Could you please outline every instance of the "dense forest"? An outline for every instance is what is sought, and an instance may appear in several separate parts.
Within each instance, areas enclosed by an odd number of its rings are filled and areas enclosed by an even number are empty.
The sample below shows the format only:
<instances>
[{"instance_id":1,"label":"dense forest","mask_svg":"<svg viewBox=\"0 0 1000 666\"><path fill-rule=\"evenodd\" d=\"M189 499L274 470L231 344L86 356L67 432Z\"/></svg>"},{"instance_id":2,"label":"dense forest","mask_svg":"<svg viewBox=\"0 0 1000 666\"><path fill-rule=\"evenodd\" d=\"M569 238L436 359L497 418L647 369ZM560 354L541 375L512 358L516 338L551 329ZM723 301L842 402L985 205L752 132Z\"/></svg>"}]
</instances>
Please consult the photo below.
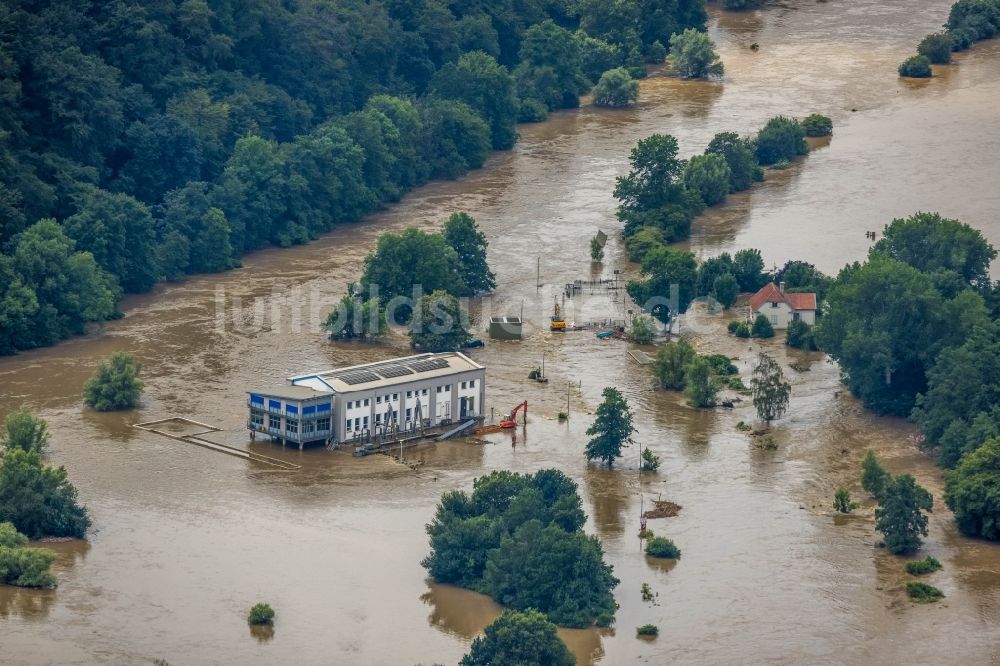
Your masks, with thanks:
<instances>
[{"instance_id":1,"label":"dense forest","mask_svg":"<svg viewBox=\"0 0 1000 666\"><path fill-rule=\"evenodd\" d=\"M121 293L148 291L158 280L236 267L242 254L264 246L304 243L339 223L351 222L431 178L454 178L482 164L491 149L508 149L516 142L516 121L543 119L549 110L574 106L605 70L622 66L639 75L645 61L661 59L671 34L705 26L704 0L257 0L174 0L83 2L22 0L3 4L0 14L0 354L47 344L83 330L85 323L114 317Z\"/></svg>"}]
</instances>

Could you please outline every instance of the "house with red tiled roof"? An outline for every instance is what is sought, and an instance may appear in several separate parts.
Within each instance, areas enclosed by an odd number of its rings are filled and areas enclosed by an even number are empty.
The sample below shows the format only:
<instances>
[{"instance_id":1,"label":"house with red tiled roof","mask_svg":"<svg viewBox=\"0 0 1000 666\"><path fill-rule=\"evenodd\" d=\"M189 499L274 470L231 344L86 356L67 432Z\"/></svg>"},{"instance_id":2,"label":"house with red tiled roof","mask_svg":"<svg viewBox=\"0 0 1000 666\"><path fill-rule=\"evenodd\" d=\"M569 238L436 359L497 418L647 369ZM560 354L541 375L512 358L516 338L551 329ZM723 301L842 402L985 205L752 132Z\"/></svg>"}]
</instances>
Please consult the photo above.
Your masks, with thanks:
<instances>
[{"instance_id":1,"label":"house with red tiled roof","mask_svg":"<svg viewBox=\"0 0 1000 666\"><path fill-rule=\"evenodd\" d=\"M792 320L801 320L811 326L815 324L817 301L815 293L786 293L783 281L780 286L770 282L749 298L752 318L756 319L759 314L764 314L775 329L786 329Z\"/></svg>"}]
</instances>

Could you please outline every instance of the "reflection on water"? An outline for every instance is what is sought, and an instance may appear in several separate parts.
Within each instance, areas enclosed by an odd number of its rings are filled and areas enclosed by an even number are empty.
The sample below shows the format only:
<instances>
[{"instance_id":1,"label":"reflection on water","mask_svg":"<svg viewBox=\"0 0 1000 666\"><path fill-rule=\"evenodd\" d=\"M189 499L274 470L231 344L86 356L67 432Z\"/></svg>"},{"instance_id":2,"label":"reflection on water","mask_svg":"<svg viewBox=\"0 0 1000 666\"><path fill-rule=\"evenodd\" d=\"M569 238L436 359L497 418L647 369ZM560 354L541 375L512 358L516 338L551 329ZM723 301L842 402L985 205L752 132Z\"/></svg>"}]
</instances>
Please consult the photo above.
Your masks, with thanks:
<instances>
[{"instance_id":1,"label":"reflection on water","mask_svg":"<svg viewBox=\"0 0 1000 666\"><path fill-rule=\"evenodd\" d=\"M267 643L273 639L275 634L275 629L273 625L249 625L249 629L250 635L260 643Z\"/></svg>"},{"instance_id":2,"label":"reflection on water","mask_svg":"<svg viewBox=\"0 0 1000 666\"><path fill-rule=\"evenodd\" d=\"M605 465L594 464L588 467L584 474L583 495L589 502L591 522L596 532L603 539L621 536L627 527L631 526L633 521L625 519L624 511L631 503L631 496L635 491L635 473L636 463L629 464L620 460L617 468L608 469ZM625 448L626 455L633 455L636 447Z\"/></svg>"},{"instance_id":3,"label":"reflection on water","mask_svg":"<svg viewBox=\"0 0 1000 666\"><path fill-rule=\"evenodd\" d=\"M471 488L473 479L493 469L561 468L578 483L587 512L619 579L617 631L559 630L581 663L764 663L890 663L911 660L917 643L921 660L987 663L1000 657L1000 548L957 536L946 509L936 509L925 549L946 565L931 581L949 596L934 608L912 607L902 595L902 562L876 548L869 504L847 519L829 517L833 491L843 484L859 499L858 466L865 449L874 448L893 473L911 470L941 505L941 475L915 445L911 424L870 416L839 386L837 367L815 354L806 373L785 372L794 389L788 414L773 426L778 450L758 451L735 425L755 418L748 401L731 410L691 410L680 394L652 390L649 374L626 357L624 344L582 333L553 334L546 329L554 295L575 278L636 275L618 238L612 189L636 141L658 131L677 136L683 157L702 151L717 131L755 132L770 116L824 113L835 120L834 139L815 141L812 154L697 219L689 246L701 258L750 246L761 248L767 266L805 258L829 273L867 253L866 231L919 209L940 211L980 227L991 242L1000 245L996 102L1000 97L1000 42L980 43L929 81L899 80L894 68L924 35L940 28L950 1L824 3L792 0L757 12L715 14L712 29L727 71L724 82L680 81L656 75L643 82L638 107L627 111L591 108L555 113L547 123L522 126L519 146L459 181L430 184L363 224L342 227L307 247L254 253L240 270L167 284L122 303L126 316L88 337L0 361L0 416L24 402L48 420L53 438L49 461L65 466L95 518L91 543L50 544L59 554L55 592L0 588L5 657L18 663L138 663L156 654L174 663L455 663L501 608L481 594L425 582L426 531L441 492ZM530 403L528 431L487 435L483 441L455 440L403 453L415 469L384 456L354 458L345 452L290 449L245 439L244 390L310 369L359 363L410 353L407 338L396 333L377 345L331 343L316 326L291 327L339 297L381 232L413 225L432 230L457 209L474 215L486 235L499 289L481 304L481 316L524 313L526 339L469 351L488 368L487 411L499 416L524 399ZM659 472L637 479L634 447L611 471L584 461L586 431L604 386L618 386L635 409L638 441L663 459ZM119 348L134 352L143 364L147 389L139 410L103 415L82 409L80 392L97 361ZM130 424L178 415L224 428L211 438L302 464L293 474L248 467L245 461L134 429ZM647 560L636 534L641 503L660 496L684 506L677 517L650 521L651 529L676 541L683 562ZM701 350L735 356L745 382L757 344L726 336L720 317L696 327L694 315L681 325ZM280 628L266 645L246 637L246 607L262 597L279 610ZM622 302L594 294L566 302L573 319L622 317ZM589 240L600 228L610 235L603 264L589 262ZM766 345L785 367L800 356L776 340ZM634 628L656 623L663 635L652 643L635 640ZM525 380L545 353L548 385ZM660 606L641 602L642 581L659 591ZM252 321L255 301L266 315L259 329L236 331ZM927 612L934 613L934 641L927 641ZM570 420L555 420L569 402Z\"/></svg>"},{"instance_id":4,"label":"reflection on water","mask_svg":"<svg viewBox=\"0 0 1000 666\"><path fill-rule=\"evenodd\" d=\"M471 641L499 616L503 608L489 597L460 587L435 583L428 581L429 590L419 598L432 608L428 620L431 625L443 631Z\"/></svg>"}]
</instances>

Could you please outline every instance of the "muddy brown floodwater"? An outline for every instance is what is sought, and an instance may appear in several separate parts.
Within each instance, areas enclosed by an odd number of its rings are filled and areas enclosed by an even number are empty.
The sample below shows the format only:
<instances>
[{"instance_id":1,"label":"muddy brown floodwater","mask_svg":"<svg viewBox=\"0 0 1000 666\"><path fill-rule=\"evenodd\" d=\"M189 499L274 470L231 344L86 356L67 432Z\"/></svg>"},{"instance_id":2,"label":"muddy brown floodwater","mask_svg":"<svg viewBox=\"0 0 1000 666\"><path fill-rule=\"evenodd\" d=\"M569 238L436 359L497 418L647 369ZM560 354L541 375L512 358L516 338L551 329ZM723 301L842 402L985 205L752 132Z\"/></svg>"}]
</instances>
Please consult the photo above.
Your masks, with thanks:
<instances>
[{"instance_id":1,"label":"muddy brown floodwater","mask_svg":"<svg viewBox=\"0 0 1000 666\"><path fill-rule=\"evenodd\" d=\"M95 519L90 541L57 544L59 589L42 592L0 588L3 660L13 663L145 663L157 656L177 664L226 663L380 664L455 663L500 608L475 592L430 584L418 562L427 553L426 525L442 491L464 488L489 469L558 467L577 480L589 519L586 529L599 535L620 580L615 630L560 630L581 663L989 663L1000 658L1000 547L959 537L942 502L940 473L915 447L911 425L866 414L838 385L838 369L821 355L806 356L810 370L796 374L786 365L800 357L773 341L765 345L782 359L794 385L790 413L777 425L778 451L757 451L734 427L752 408L703 412L687 409L676 395L651 391L647 373L626 358L626 344L583 333L551 334L543 328L553 295L563 281L630 268L614 232L602 269L591 271L587 242L597 229L617 231L611 190L635 141L657 131L676 134L685 154L698 153L718 130L752 131L774 114L833 116L836 135L805 160L698 220L689 246L701 257L755 245L770 264L801 257L830 272L866 253L865 231L917 210L936 210L975 225L1000 246L1000 123L1000 43L981 43L928 81L901 81L894 68L946 16L950 1L858 2L792 2L750 14L714 14L710 26L727 67L726 80L716 84L649 78L634 111L606 111L587 106L522 129L519 145L461 181L428 185L364 224L343 228L306 247L259 252L238 272L195 278L125 302L126 317L87 337L0 361L0 415L23 402L47 419L54 435L49 460L66 466ZM499 286L482 313L523 311L531 329L524 343L491 344L472 354L488 367L488 405L500 413L525 397L532 407L526 432L491 435L485 443L454 441L406 453L416 470L381 455L362 459L324 450L290 451L259 442L252 447L302 464L298 472L277 472L130 427L132 423L179 415L221 426L220 441L245 447L243 389L305 370L389 357L407 350L402 335L376 347L329 343L315 322L360 270L361 259L382 232L414 225L433 227L455 210L468 210L486 231ZM948 595L936 605L914 606L905 599L900 561L877 550L869 505L850 518L833 517L829 504L835 486L856 484L859 459L867 447L877 448L893 471L912 470L937 500L925 549L945 564L931 580ZM586 466L582 453L589 416L606 385L621 387L636 409L640 440L664 459L659 474L638 477L635 448L612 471ZM134 352L144 364L145 400L138 412L101 415L82 409L79 391L97 360L118 348ZM641 499L667 498L685 507L678 516L649 523L678 542L684 557L671 567L646 560L636 536ZM736 355L744 377L757 347L725 336L720 318L695 313L683 325L701 348ZM623 316L621 302L596 294L571 301L571 319ZM249 606L265 599L278 611L273 635L252 634L244 620ZM549 385L529 384L523 377L544 355ZM661 627L655 642L637 641L634 628L649 622ZM640 600L643 581L658 594L656 605ZM569 403L568 425L554 418Z\"/></svg>"}]
</instances>

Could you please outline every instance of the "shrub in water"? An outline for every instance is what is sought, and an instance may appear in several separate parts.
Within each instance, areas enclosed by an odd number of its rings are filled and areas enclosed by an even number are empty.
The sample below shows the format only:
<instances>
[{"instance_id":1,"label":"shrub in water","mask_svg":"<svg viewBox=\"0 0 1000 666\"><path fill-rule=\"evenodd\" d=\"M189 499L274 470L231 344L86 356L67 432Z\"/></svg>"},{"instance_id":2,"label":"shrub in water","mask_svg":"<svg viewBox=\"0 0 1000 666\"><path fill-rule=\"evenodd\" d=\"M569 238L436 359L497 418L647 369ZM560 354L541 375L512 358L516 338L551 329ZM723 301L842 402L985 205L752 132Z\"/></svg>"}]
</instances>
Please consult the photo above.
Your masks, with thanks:
<instances>
[{"instance_id":1,"label":"shrub in water","mask_svg":"<svg viewBox=\"0 0 1000 666\"><path fill-rule=\"evenodd\" d=\"M926 56L918 55L909 58L900 65L898 69L900 76L914 78L927 78L932 76L932 72L930 60Z\"/></svg>"},{"instance_id":2,"label":"shrub in water","mask_svg":"<svg viewBox=\"0 0 1000 666\"><path fill-rule=\"evenodd\" d=\"M940 570L942 567L941 563L935 558L930 555L920 560L914 560L906 562L906 569L909 574L914 575L921 575L934 572Z\"/></svg>"},{"instance_id":3,"label":"shrub in water","mask_svg":"<svg viewBox=\"0 0 1000 666\"><path fill-rule=\"evenodd\" d=\"M647 624L637 628L637 636L658 636L658 627L651 624Z\"/></svg>"},{"instance_id":4,"label":"shrub in water","mask_svg":"<svg viewBox=\"0 0 1000 666\"><path fill-rule=\"evenodd\" d=\"M812 137L817 137L828 136L832 134L833 126L832 121L829 117L819 114L811 114L805 118L800 122L807 136Z\"/></svg>"},{"instance_id":5,"label":"shrub in water","mask_svg":"<svg viewBox=\"0 0 1000 666\"><path fill-rule=\"evenodd\" d=\"M917 603L930 603L935 602L945 596L942 591L935 587L921 582L912 581L907 583L906 588L908 596Z\"/></svg>"},{"instance_id":6,"label":"shrub in water","mask_svg":"<svg viewBox=\"0 0 1000 666\"><path fill-rule=\"evenodd\" d=\"M739 338L751 338L751 330L749 326L744 322L739 322L737 326L734 331L734 335Z\"/></svg>"},{"instance_id":7,"label":"shrub in water","mask_svg":"<svg viewBox=\"0 0 1000 666\"><path fill-rule=\"evenodd\" d=\"M758 338L769 338L774 337L775 333L772 324L764 314L759 314L755 320L751 332L752 336Z\"/></svg>"},{"instance_id":8,"label":"shrub in water","mask_svg":"<svg viewBox=\"0 0 1000 666\"><path fill-rule=\"evenodd\" d=\"M680 559L681 552L671 540L664 537L652 537L647 542L645 548L645 553L651 557L671 559Z\"/></svg>"},{"instance_id":9,"label":"shrub in water","mask_svg":"<svg viewBox=\"0 0 1000 666\"><path fill-rule=\"evenodd\" d=\"M250 612L248 619L249 623L253 625L272 625L275 614L269 604L261 602L253 606Z\"/></svg>"},{"instance_id":10,"label":"shrub in water","mask_svg":"<svg viewBox=\"0 0 1000 666\"><path fill-rule=\"evenodd\" d=\"M930 62L934 64L948 64L951 60L951 55L953 48L952 38L948 32L941 32L927 35L920 43L917 50L919 55L927 57Z\"/></svg>"},{"instance_id":11,"label":"shrub in water","mask_svg":"<svg viewBox=\"0 0 1000 666\"><path fill-rule=\"evenodd\" d=\"M833 506L835 510L841 513L850 513L853 509L857 508L858 504L852 501L848 490L843 487L836 489Z\"/></svg>"}]
</instances>

